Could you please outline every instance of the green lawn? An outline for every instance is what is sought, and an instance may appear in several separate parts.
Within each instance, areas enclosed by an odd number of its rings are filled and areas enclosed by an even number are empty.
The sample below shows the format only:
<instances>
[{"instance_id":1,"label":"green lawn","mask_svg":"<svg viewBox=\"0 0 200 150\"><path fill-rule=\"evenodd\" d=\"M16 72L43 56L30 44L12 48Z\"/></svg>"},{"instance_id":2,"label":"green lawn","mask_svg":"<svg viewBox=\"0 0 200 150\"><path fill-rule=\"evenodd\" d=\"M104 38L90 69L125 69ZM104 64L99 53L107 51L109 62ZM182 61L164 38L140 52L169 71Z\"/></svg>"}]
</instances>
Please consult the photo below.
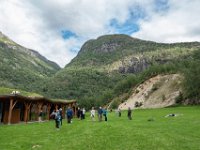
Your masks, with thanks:
<instances>
[{"instance_id":1,"label":"green lawn","mask_svg":"<svg viewBox=\"0 0 200 150\"><path fill-rule=\"evenodd\" d=\"M127 112L122 112L122 117L120 118L116 116L115 112L109 113L108 116L108 122L92 122L87 113L86 120L81 121L74 119L72 124L68 125L64 119L63 121L63 125L60 130L56 130L53 121L42 123L23 124L11 125L0 125L0 150L29 150L33 149L38 150L38 149L45 150L177 150L200 150L200 106L187 107L179 107L156 109L134 110L133 113L133 120L127 120ZM176 117L165 117L166 115L172 113L180 114Z\"/></svg>"}]
</instances>

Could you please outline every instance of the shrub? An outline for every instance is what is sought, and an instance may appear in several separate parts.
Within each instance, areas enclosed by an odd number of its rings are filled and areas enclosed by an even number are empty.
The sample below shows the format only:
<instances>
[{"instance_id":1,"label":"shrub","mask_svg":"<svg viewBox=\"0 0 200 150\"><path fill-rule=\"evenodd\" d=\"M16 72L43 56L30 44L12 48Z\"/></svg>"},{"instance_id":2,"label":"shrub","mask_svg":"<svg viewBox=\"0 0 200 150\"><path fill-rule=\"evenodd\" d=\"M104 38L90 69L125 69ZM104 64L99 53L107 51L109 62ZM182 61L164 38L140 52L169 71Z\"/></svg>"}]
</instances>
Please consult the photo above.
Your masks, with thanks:
<instances>
[{"instance_id":1,"label":"shrub","mask_svg":"<svg viewBox=\"0 0 200 150\"><path fill-rule=\"evenodd\" d=\"M118 100L120 99L114 99L116 100L112 100L114 101L112 102L110 107L113 109L119 108L118 107L120 101Z\"/></svg>"},{"instance_id":2,"label":"shrub","mask_svg":"<svg viewBox=\"0 0 200 150\"><path fill-rule=\"evenodd\" d=\"M157 90L158 88L157 84L154 84L151 90L153 92Z\"/></svg>"},{"instance_id":3,"label":"shrub","mask_svg":"<svg viewBox=\"0 0 200 150\"><path fill-rule=\"evenodd\" d=\"M166 100L166 97L163 93L162 97L162 101Z\"/></svg>"},{"instance_id":4,"label":"shrub","mask_svg":"<svg viewBox=\"0 0 200 150\"><path fill-rule=\"evenodd\" d=\"M135 107L140 107L144 104L141 102L140 102L136 101L135 103Z\"/></svg>"},{"instance_id":5,"label":"shrub","mask_svg":"<svg viewBox=\"0 0 200 150\"><path fill-rule=\"evenodd\" d=\"M175 102L178 104L182 103L184 99L183 96L182 92L179 92L179 95L175 98Z\"/></svg>"}]
</instances>

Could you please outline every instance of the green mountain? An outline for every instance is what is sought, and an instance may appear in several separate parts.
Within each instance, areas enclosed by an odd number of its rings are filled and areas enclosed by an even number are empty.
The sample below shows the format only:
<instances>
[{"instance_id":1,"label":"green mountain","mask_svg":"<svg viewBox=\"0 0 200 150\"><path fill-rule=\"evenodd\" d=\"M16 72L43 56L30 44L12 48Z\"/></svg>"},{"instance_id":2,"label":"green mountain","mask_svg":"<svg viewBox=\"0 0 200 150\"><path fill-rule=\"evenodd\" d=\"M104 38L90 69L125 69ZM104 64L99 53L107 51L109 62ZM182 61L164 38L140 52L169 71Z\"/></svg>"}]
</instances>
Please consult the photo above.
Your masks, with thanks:
<instances>
[{"instance_id":1,"label":"green mountain","mask_svg":"<svg viewBox=\"0 0 200 150\"><path fill-rule=\"evenodd\" d=\"M177 73L184 74L186 79L190 68L189 66L194 64L198 66L198 60L200 57L197 57L200 50L200 42L181 43L167 44L141 40L125 35L106 35L93 40L89 40L84 44L76 57L67 65L54 76L40 87L43 94L52 97L58 97L71 99L72 98L77 99L80 104L89 107L96 105L104 105L108 103L113 99L117 97L122 101L127 98L130 94L132 87L136 86L152 76L159 74L164 74ZM189 97L198 97L198 95L189 89L185 88L185 100ZM185 81L183 87L189 87L190 82ZM192 79L195 79L196 73ZM123 97L124 93L128 93ZM196 88L200 90L200 87Z\"/></svg>"},{"instance_id":2,"label":"green mountain","mask_svg":"<svg viewBox=\"0 0 200 150\"><path fill-rule=\"evenodd\" d=\"M110 71L116 70L122 73L135 73L140 72L155 63L162 64L178 58L183 58L185 55L186 57L190 54L199 46L199 42L186 43L182 43L168 44L158 43L150 41L146 41L138 39L125 35L106 35L99 38L95 40L91 40L85 43L78 54L76 58L73 59L71 63L66 66L66 68L78 68L97 67L99 71L99 69Z\"/></svg>"},{"instance_id":3,"label":"green mountain","mask_svg":"<svg viewBox=\"0 0 200 150\"><path fill-rule=\"evenodd\" d=\"M38 53L32 50L27 49L15 43L2 34L0 34L0 86L4 87L17 88L27 91L37 93L47 97L54 98L77 99L79 104L87 108L91 108L92 106L105 105L112 102L113 107L115 107L129 98L134 88L139 86L147 80L154 76L162 74L180 74L181 78L180 82L173 82L172 86L177 87L181 86L181 88L176 88L176 90L182 89L176 99L177 103L197 104L200 103L200 76L198 76L200 73L200 42L191 42L167 44L137 39L126 35L107 35L88 41L83 45L78 54L71 62L62 69L60 69L58 65L46 59ZM156 88L151 88L156 91L158 87L162 92L165 87L164 81L162 81L162 86L155 85ZM167 97L173 89L171 89L166 96L161 95L163 99L167 99ZM144 93L138 93L142 95Z\"/></svg>"},{"instance_id":4,"label":"green mountain","mask_svg":"<svg viewBox=\"0 0 200 150\"><path fill-rule=\"evenodd\" d=\"M37 84L44 81L47 78L53 76L56 72L60 70L60 68L57 64L53 62L48 60L37 52L36 51L25 48L14 42L0 32L0 86L8 87L13 88L18 88L31 91L37 88Z\"/></svg>"}]
</instances>

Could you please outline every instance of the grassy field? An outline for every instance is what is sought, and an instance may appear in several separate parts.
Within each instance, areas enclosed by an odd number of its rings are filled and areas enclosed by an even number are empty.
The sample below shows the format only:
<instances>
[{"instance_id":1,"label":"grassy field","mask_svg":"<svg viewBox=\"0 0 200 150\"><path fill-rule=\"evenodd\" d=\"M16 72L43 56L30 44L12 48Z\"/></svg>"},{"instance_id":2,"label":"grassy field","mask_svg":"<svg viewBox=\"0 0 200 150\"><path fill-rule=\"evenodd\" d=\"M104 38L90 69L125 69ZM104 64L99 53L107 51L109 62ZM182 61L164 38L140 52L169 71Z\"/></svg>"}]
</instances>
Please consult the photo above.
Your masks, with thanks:
<instances>
[{"instance_id":1,"label":"grassy field","mask_svg":"<svg viewBox=\"0 0 200 150\"><path fill-rule=\"evenodd\" d=\"M0 150L29 150L33 149L38 150L100 150L177 150L200 150L200 106L188 106L186 107L174 107L170 108L156 109L133 110L133 120L127 120L127 112L122 112L122 117L120 118L113 112L108 114L108 122L97 122L99 121L92 122L89 117L89 114L86 115L86 120L73 119L73 124L67 124L65 120L63 120L63 125L59 131L55 129L54 121L39 123L9 125L0 125ZM179 114L175 117L165 117L166 115L172 113Z\"/></svg>"}]
</instances>

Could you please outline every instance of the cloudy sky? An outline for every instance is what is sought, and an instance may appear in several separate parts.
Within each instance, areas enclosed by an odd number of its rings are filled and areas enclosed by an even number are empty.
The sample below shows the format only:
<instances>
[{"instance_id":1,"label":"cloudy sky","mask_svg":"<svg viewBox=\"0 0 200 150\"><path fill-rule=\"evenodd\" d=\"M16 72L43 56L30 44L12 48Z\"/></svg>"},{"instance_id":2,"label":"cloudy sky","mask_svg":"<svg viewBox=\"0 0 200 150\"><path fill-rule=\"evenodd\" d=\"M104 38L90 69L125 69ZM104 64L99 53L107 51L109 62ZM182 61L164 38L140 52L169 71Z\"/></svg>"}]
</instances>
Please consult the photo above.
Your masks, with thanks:
<instances>
[{"instance_id":1,"label":"cloudy sky","mask_svg":"<svg viewBox=\"0 0 200 150\"><path fill-rule=\"evenodd\" d=\"M125 34L142 39L166 43L188 41L200 41L200 8L199 10L200 0L0 0L0 31L16 42L24 46L38 51L48 59L54 61L63 67L73 59L77 54L84 42L90 39L106 34L117 34L115 33Z\"/></svg>"}]
</instances>

